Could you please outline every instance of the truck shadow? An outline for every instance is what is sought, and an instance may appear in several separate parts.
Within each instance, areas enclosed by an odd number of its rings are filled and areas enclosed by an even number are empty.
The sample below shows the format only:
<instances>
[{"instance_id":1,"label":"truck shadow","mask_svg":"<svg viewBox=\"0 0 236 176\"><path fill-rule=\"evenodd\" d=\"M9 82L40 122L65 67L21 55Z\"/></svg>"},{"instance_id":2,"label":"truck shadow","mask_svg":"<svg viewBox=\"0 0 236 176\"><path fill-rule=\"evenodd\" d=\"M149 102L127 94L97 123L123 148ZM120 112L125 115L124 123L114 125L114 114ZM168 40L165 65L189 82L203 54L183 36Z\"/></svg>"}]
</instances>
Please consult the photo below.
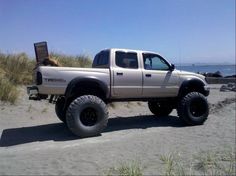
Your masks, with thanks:
<instances>
[{"instance_id":1,"label":"truck shadow","mask_svg":"<svg viewBox=\"0 0 236 176\"><path fill-rule=\"evenodd\" d=\"M51 141L49 140L58 141L63 141L76 140L79 138L73 135L67 128L65 124L61 123L55 123L49 124L36 126L17 128L7 129L3 130L0 141L0 147L6 147L34 142L41 141ZM171 116L158 118L154 116L149 115L145 116L121 117L110 118L107 127L102 133L106 133L114 131L134 129L144 129L154 127L183 127L185 126L179 118L175 116Z\"/></svg>"}]
</instances>

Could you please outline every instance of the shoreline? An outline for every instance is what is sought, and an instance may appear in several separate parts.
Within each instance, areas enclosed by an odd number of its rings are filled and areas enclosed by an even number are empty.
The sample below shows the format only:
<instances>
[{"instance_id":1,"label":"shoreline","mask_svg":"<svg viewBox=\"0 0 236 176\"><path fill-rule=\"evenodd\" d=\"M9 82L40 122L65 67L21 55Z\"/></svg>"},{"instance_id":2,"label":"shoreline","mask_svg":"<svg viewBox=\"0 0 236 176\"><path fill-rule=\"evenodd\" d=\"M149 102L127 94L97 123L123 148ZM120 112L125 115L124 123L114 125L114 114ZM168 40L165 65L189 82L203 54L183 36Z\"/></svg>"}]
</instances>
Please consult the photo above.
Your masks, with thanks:
<instances>
[{"instance_id":1,"label":"shoreline","mask_svg":"<svg viewBox=\"0 0 236 176\"><path fill-rule=\"evenodd\" d=\"M210 77L206 77L206 80L208 84L225 84L232 83L236 83L236 78L222 78Z\"/></svg>"},{"instance_id":2,"label":"shoreline","mask_svg":"<svg viewBox=\"0 0 236 176\"><path fill-rule=\"evenodd\" d=\"M212 63L204 64L205 63L201 64L195 63L197 64L193 63L188 63L190 64L176 64L177 67L184 67L188 66L186 67L191 66L200 66L204 67L211 66L236 66L236 64L230 63L226 64L228 63L224 64L223 63L221 64L222 63L216 64L218 63L214 64L215 63L210 64Z\"/></svg>"}]
</instances>

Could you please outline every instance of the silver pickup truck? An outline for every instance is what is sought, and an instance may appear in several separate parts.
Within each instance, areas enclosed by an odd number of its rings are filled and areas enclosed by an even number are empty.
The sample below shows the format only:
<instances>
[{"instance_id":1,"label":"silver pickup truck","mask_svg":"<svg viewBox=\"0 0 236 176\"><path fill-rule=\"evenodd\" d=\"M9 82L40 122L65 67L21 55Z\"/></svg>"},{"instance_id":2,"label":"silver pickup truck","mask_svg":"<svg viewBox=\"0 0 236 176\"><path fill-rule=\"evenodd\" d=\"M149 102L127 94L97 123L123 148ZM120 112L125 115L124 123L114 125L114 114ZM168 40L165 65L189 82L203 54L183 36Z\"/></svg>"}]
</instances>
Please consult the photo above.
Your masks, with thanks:
<instances>
[{"instance_id":1,"label":"silver pickup truck","mask_svg":"<svg viewBox=\"0 0 236 176\"><path fill-rule=\"evenodd\" d=\"M174 65L170 63L157 53L148 51L133 50L125 49L105 49L98 53L95 57L91 68L79 68L39 66L35 69L35 86L28 86L28 93L31 99L42 99L50 95L55 98L50 98L50 102L56 102L55 107L56 113L59 119L64 122L73 133L78 136L83 137L93 136L99 134L106 127L108 120L108 112L106 104L116 101L147 101L150 111L155 115L161 117L167 116L171 113L173 109L177 109L178 115L187 125L199 125L204 123L208 116L209 112L208 102L206 98L209 94L209 88L204 76L194 73L176 70Z\"/></svg>"}]
</instances>

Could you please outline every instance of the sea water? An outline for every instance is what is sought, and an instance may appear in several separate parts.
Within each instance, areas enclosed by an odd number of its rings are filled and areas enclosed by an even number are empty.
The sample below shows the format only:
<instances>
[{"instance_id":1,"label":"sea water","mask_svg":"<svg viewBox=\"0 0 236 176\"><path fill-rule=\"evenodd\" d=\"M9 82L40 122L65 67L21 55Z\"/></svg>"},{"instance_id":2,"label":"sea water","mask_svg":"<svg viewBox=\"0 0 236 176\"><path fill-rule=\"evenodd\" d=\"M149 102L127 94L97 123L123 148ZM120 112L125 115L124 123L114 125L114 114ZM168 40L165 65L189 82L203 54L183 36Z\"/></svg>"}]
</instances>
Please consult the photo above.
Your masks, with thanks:
<instances>
[{"instance_id":1,"label":"sea water","mask_svg":"<svg viewBox=\"0 0 236 176\"><path fill-rule=\"evenodd\" d=\"M236 65L196 65L192 64L194 65L177 66L175 67L180 70L189 71L197 73L199 72L202 73L214 73L218 71L220 71L223 76L227 76L236 75Z\"/></svg>"}]
</instances>

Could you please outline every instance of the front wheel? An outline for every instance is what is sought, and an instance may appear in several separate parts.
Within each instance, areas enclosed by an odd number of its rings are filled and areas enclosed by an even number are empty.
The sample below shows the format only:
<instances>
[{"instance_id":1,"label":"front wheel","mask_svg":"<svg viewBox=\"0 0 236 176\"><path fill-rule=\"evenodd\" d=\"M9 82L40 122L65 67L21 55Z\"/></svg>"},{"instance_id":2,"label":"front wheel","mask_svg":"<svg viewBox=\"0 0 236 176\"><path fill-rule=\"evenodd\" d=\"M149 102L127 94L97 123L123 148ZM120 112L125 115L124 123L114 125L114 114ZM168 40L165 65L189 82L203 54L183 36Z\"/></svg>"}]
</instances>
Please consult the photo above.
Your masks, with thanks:
<instances>
[{"instance_id":1,"label":"front wheel","mask_svg":"<svg viewBox=\"0 0 236 176\"><path fill-rule=\"evenodd\" d=\"M172 112L173 108L169 103L169 106L167 102L150 101L148 101L148 102L148 106L150 110L154 115L159 116L167 116Z\"/></svg>"},{"instance_id":2,"label":"front wheel","mask_svg":"<svg viewBox=\"0 0 236 176\"><path fill-rule=\"evenodd\" d=\"M203 124L206 120L209 114L209 106L206 97L200 93L196 92L191 92L181 99L179 103L178 102L177 112L179 117L185 122L189 125L199 125Z\"/></svg>"},{"instance_id":3,"label":"front wheel","mask_svg":"<svg viewBox=\"0 0 236 176\"><path fill-rule=\"evenodd\" d=\"M108 112L106 104L99 98L96 96L90 95L87 95L76 98L69 106L66 115L66 119L68 128L76 135L80 137L84 137L95 136L101 133L103 129L107 126L108 118Z\"/></svg>"}]
</instances>

